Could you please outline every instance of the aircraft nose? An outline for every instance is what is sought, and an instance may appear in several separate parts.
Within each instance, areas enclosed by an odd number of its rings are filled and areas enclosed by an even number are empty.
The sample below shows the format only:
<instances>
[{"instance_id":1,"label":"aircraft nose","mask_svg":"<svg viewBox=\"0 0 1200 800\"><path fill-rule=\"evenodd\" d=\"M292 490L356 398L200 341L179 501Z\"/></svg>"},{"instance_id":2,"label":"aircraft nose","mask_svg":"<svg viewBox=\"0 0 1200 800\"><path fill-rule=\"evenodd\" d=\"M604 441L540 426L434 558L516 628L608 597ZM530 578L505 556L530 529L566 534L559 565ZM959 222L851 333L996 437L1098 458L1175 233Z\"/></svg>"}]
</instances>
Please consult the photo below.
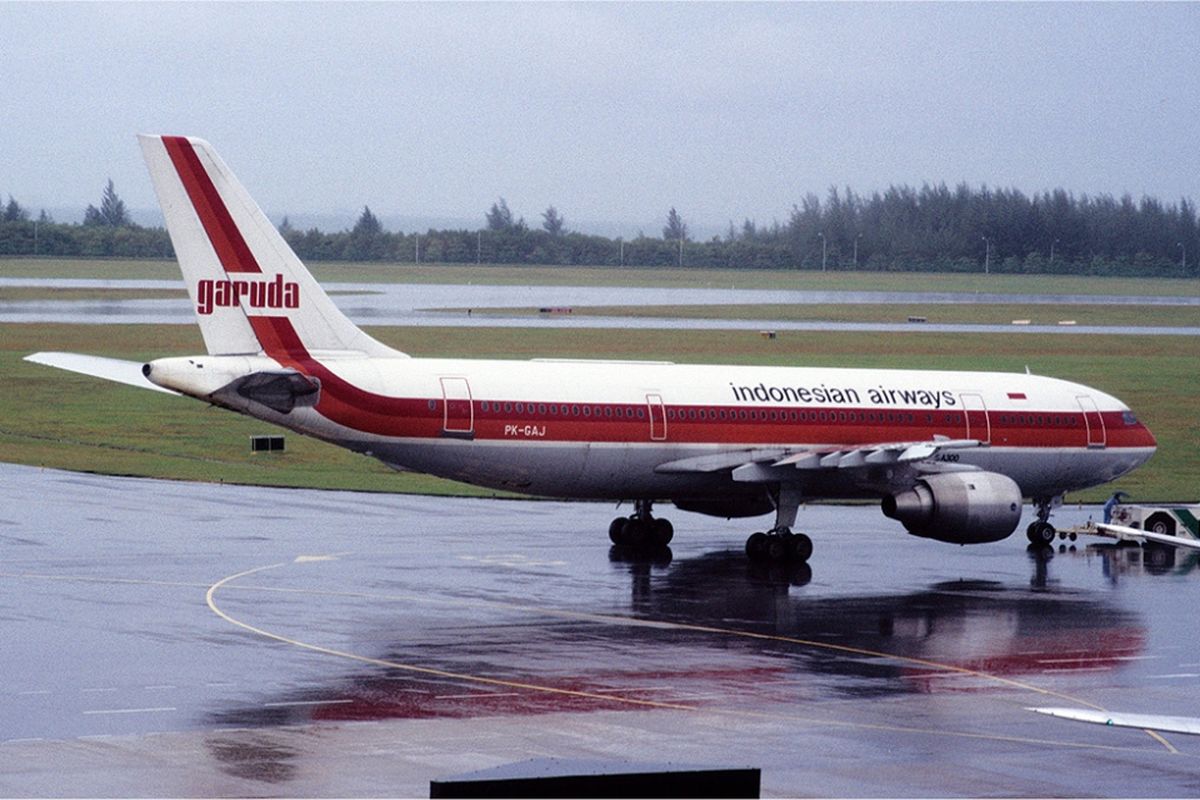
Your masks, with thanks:
<instances>
[{"instance_id":1,"label":"aircraft nose","mask_svg":"<svg viewBox=\"0 0 1200 800\"><path fill-rule=\"evenodd\" d=\"M1122 412L1123 438L1127 446L1142 448L1149 448L1153 451L1157 446L1156 438L1143 421L1138 418L1132 411L1127 408Z\"/></svg>"},{"instance_id":2,"label":"aircraft nose","mask_svg":"<svg viewBox=\"0 0 1200 800\"><path fill-rule=\"evenodd\" d=\"M1139 432L1143 440L1143 446L1154 448L1157 448L1157 442L1156 438L1152 433L1147 426L1141 423Z\"/></svg>"}]
</instances>

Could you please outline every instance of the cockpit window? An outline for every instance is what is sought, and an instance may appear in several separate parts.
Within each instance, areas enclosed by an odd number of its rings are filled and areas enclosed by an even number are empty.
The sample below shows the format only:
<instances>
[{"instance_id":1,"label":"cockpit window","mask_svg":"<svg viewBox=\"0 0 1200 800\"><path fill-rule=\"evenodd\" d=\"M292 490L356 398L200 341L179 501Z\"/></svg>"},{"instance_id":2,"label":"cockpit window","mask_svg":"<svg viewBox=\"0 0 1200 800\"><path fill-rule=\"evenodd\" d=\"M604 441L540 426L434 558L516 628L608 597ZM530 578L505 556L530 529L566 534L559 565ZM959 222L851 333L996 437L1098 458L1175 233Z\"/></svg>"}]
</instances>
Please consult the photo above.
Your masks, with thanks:
<instances>
[{"instance_id":1,"label":"cockpit window","mask_svg":"<svg viewBox=\"0 0 1200 800\"><path fill-rule=\"evenodd\" d=\"M1125 411L1122 415L1122 422L1128 427L1137 425L1138 421L1135 415L1130 411Z\"/></svg>"}]
</instances>

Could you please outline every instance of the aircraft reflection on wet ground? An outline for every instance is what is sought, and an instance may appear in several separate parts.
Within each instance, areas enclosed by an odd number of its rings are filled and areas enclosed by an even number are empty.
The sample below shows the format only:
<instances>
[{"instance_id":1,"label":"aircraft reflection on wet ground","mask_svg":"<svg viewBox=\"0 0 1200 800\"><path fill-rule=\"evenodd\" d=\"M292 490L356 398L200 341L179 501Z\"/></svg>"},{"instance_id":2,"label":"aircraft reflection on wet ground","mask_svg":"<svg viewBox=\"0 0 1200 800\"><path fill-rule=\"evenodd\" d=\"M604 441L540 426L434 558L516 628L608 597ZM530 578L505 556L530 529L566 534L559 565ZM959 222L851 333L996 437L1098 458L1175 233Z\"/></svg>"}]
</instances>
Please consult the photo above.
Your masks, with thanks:
<instances>
[{"instance_id":1,"label":"aircraft reflection on wet ground","mask_svg":"<svg viewBox=\"0 0 1200 800\"><path fill-rule=\"evenodd\" d=\"M411 607L406 613L401 637L369 657L387 665L354 673L327 686L289 693L268 703L221 710L210 720L215 726L265 726L387 719L461 718L505 714L531 715L555 712L736 704L742 707L846 697L866 698L899 693L976 692L1011 688L1010 678L1038 679L1080 669L1095 672L1118 669L1143 651L1147 634L1138 616L1091 592L1060 593L1017 588L991 580L945 581L916 592L835 597L815 601L791 590L812 581L810 565L767 566L749 561L739 550L721 550L676 560L668 548L648 555L611 549L610 562L630 577L628 612L612 614L563 614L503 604L501 610L522 612L529 620L500 622L479 614L478 629L458 623L440 629L427 619L415 637ZM453 676L501 676L512 685L476 684ZM514 668L517 659L531 668Z\"/></svg>"}]
</instances>

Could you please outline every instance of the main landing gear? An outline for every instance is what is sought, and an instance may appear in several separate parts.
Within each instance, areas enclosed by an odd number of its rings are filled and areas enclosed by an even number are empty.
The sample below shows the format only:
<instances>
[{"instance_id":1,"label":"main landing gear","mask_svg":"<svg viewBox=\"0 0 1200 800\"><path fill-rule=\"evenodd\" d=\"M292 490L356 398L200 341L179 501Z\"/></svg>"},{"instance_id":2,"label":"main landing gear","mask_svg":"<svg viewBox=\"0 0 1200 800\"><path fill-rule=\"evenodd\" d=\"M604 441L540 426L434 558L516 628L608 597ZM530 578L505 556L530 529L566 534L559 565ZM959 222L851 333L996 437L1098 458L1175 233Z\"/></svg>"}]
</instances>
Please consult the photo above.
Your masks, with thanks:
<instances>
[{"instance_id":1,"label":"main landing gear","mask_svg":"<svg viewBox=\"0 0 1200 800\"><path fill-rule=\"evenodd\" d=\"M1054 504L1053 498L1035 498L1034 503L1037 508L1037 520L1029 525L1026 532L1028 540L1032 544L1041 546L1053 544L1057 531L1048 520L1051 514L1051 509Z\"/></svg>"},{"instance_id":2,"label":"main landing gear","mask_svg":"<svg viewBox=\"0 0 1200 800\"><path fill-rule=\"evenodd\" d=\"M813 544L811 538L802 533L793 533L789 527L774 528L766 532L755 532L746 541L746 553L752 560L777 562L790 561L800 563L807 562L813 551Z\"/></svg>"},{"instance_id":3,"label":"main landing gear","mask_svg":"<svg viewBox=\"0 0 1200 800\"><path fill-rule=\"evenodd\" d=\"M673 539L673 526L666 518L654 518L651 514L652 500L636 500L634 514L628 517L618 517L611 522L609 528L609 536L614 545L635 548L663 548Z\"/></svg>"},{"instance_id":4,"label":"main landing gear","mask_svg":"<svg viewBox=\"0 0 1200 800\"><path fill-rule=\"evenodd\" d=\"M774 499L776 507L776 518L774 526L769 531L753 533L747 540L745 548L748 556L751 560L758 561L806 563L813 553L813 541L804 533L795 533L791 530L802 498L798 491L785 487L780 487Z\"/></svg>"}]
</instances>

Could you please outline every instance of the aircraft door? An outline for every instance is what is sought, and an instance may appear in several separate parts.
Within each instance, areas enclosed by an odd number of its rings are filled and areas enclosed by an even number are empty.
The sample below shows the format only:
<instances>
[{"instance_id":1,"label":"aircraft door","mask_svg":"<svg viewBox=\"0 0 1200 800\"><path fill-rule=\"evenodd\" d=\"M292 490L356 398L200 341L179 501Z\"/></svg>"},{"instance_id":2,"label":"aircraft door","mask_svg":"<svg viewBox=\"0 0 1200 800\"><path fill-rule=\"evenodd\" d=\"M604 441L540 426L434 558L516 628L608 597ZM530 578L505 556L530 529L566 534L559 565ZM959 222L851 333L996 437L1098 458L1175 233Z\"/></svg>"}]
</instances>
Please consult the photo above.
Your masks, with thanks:
<instances>
[{"instance_id":1,"label":"aircraft door","mask_svg":"<svg viewBox=\"0 0 1200 800\"><path fill-rule=\"evenodd\" d=\"M667 426L665 409L662 397L658 394L646 394L646 400L648 408L650 437L651 441L665 441L667 437Z\"/></svg>"},{"instance_id":2,"label":"aircraft door","mask_svg":"<svg viewBox=\"0 0 1200 800\"><path fill-rule=\"evenodd\" d=\"M966 438L979 440L983 445L989 445L991 437L990 415L983 397L978 394L961 394L966 424Z\"/></svg>"},{"instance_id":3,"label":"aircraft door","mask_svg":"<svg viewBox=\"0 0 1200 800\"><path fill-rule=\"evenodd\" d=\"M1093 398L1086 395L1079 395L1076 399L1084 415L1087 439L1087 447L1092 448L1106 448L1106 431L1101 414Z\"/></svg>"},{"instance_id":4,"label":"aircraft door","mask_svg":"<svg viewBox=\"0 0 1200 800\"><path fill-rule=\"evenodd\" d=\"M441 377L440 381L443 397L443 436L473 438L473 405L469 384L466 378L458 377Z\"/></svg>"}]
</instances>

